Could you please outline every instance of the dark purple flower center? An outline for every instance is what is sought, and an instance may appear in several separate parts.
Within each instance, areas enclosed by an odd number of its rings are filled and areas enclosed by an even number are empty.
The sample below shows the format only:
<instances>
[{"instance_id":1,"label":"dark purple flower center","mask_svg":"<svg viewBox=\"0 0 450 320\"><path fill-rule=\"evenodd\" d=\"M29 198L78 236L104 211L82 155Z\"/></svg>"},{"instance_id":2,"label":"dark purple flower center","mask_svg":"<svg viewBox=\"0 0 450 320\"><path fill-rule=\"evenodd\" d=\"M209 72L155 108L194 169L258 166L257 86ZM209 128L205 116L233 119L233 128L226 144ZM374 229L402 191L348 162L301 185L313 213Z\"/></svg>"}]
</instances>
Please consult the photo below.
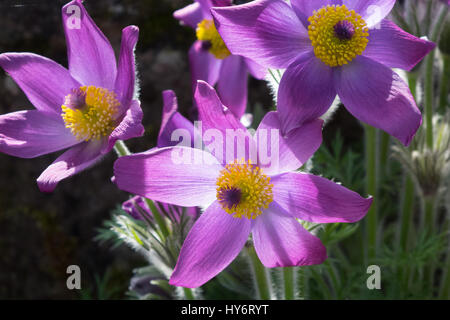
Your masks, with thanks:
<instances>
[{"instance_id":1,"label":"dark purple flower center","mask_svg":"<svg viewBox=\"0 0 450 320\"><path fill-rule=\"evenodd\" d=\"M77 89L72 89L72 90L71 94L70 94L65 97L65 101L64 103L65 105L73 110L81 109L85 107L86 103L86 92L80 89L81 88L75 88Z\"/></svg>"},{"instance_id":2,"label":"dark purple flower center","mask_svg":"<svg viewBox=\"0 0 450 320\"><path fill-rule=\"evenodd\" d=\"M242 192L239 188L235 187L228 187L220 190L217 198L219 202L224 207L229 208L227 209L232 209L237 206L240 202L242 197Z\"/></svg>"},{"instance_id":3,"label":"dark purple flower center","mask_svg":"<svg viewBox=\"0 0 450 320\"><path fill-rule=\"evenodd\" d=\"M211 49L212 45L211 41L206 40L202 40L204 41L201 41L201 49L207 51L210 49Z\"/></svg>"},{"instance_id":4,"label":"dark purple flower center","mask_svg":"<svg viewBox=\"0 0 450 320\"><path fill-rule=\"evenodd\" d=\"M355 30L354 26L351 22L344 20L343 21L339 21L334 27L334 32L336 36L337 37L341 40L350 40L353 36L355 32Z\"/></svg>"}]
</instances>

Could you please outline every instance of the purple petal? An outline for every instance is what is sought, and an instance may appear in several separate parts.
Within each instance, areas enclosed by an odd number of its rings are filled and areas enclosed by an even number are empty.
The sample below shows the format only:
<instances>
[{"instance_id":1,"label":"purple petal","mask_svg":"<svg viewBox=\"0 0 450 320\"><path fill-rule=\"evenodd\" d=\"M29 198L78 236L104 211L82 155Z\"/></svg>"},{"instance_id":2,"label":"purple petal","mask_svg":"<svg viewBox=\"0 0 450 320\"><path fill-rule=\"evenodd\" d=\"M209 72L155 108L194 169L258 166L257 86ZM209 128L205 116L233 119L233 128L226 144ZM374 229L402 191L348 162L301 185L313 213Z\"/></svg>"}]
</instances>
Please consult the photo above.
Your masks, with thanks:
<instances>
[{"instance_id":1,"label":"purple petal","mask_svg":"<svg viewBox=\"0 0 450 320\"><path fill-rule=\"evenodd\" d=\"M117 78L115 82L115 92L121 104L121 111L120 115L124 114L130 106L130 103L133 98L135 89L135 62L134 51L139 35L139 29L135 26L129 26L122 30L122 37L121 48L118 67Z\"/></svg>"},{"instance_id":2,"label":"purple petal","mask_svg":"<svg viewBox=\"0 0 450 320\"><path fill-rule=\"evenodd\" d=\"M72 76L84 85L91 85L108 89L113 90L117 72L115 55L110 43L106 37L96 25L85 9L80 0L73 0L62 8L63 21L68 51L69 69Z\"/></svg>"},{"instance_id":3,"label":"purple petal","mask_svg":"<svg viewBox=\"0 0 450 320\"><path fill-rule=\"evenodd\" d=\"M291 172L272 177L271 181L274 186L273 191L274 201L282 208L291 215L302 220L318 223L353 222L358 221L364 217L371 206L372 198L365 199L358 194L340 185L321 177L297 172Z\"/></svg>"},{"instance_id":4,"label":"purple petal","mask_svg":"<svg viewBox=\"0 0 450 320\"><path fill-rule=\"evenodd\" d=\"M394 72L389 68L377 62L363 56L359 56L349 64L338 69L335 75L335 81L336 89L341 100L344 105L355 117L362 121L385 131L398 139L406 146L410 143L421 123L422 119L420 112L409 89L407 84Z\"/></svg>"},{"instance_id":5,"label":"purple petal","mask_svg":"<svg viewBox=\"0 0 450 320\"><path fill-rule=\"evenodd\" d=\"M263 214L255 219L253 224L252 231L253 239L256 252L263 265L269 268L278 267L302 266L320 264L327 258L326 249L319 239L304 229L298 221L291 216L287 215L281 207L273 203Z\"/></svg>"},{"instance_id":6,"label":"purple petal","mask_svg":"<svg viewBox=\"0 0 450 320\"><path fill-rule=\"evenodd\" d=\"M353 10L361 16L367 24L368 27L371 28L375 26L385 18L390 12L395 4L396 0L342 0L342 3L347 6L348 9Z\"/></svg>"},{"instance_id":7,"label":"purple petal","mask_svg":"<svg viewBox=\"0 0 450 320\"><path fill-rule=\"evenodd\" d=\"M220 163L225 164L235 160L245 159L250 160L254 163L256 162L256 145L252 136L237 118L233 114L230 110L223 105L217 95L216 91L207 83L202 81L198 81L195 97L199 112L199 118L202 124L202 129L205 131L204 138L205 143L209 149L214 149L214 154ZM211 144L207 144L208 140L205 136L214 133L214 140Z\"/></svg>"},{"instance_id":8,"label":"purple petal","mask_svg":"<svg viewBox=\"0 0 450 320\"><path fill-rule=\"evenodd\" d=\"M143 220L143 219L140 212L142 210L146 212L147 214L151 216L152 214L147 204L143 198L139 196L135 196L130 199L122 203L122 209L135 219L138 220Z\"/></svg>"},{"instance_id":9,"label":"purple petal","mask_svg":"<svg viewBox=\"0 0 450 320\"><path fill-rule=\"evenodd\" d=\"M244 58L249 72L253 77L260 80L264 80L266 75L267 75L267 68L258 64L250 59Z\"/></svg>"},{"instance_id":10,"label":"purple petal","mask_svg":"<svg viewBox=\"0 0 450 320\"><path fill-rule=\"evenodd\" d=\"M281 125L278 116L277 112L268 112L260 124L255 135L258 139L258 148L259 158L258 165L263 169L265 174L272 175L284 172L294 171L301 167L313 154L320 146L322 142L322 129L323 121L319 119L305 123L300 127L294 129L287 136L282 136L280 130Z\"/></svg>"},{"instance_id":11,"label":"purple petal","mask_svg":"<svg viewBox=\"0 0 450 320\"><path fill-rule=\"evenodd\" d=\"M81 86L70 74L65 68L53 61L44 57L30 53L6 53L0 55L0 66L10 75L23 91L35 108L41 111L56 114L61 114L61 106L64 102L64 97L70 93L73 88L77 88Z\"/></svg>"},{"instance_id":12,"label":"purple petal","mask_svg":"<svg viewBox=\"0 0 450 320\"><path fill-rule=\"evenodd\" d=\"M203 129L217 129L225 133L225 129L240 130L246 131L246 129L227 107L223 105L216 92L209 84L203 81L198 81L195 93L195 99L199 109L199 119L202 121Z\"/></svg>"},{"instance_id":13,"label":"purple petal","mask_svg":"<svg viewBox=\"0 0 450 320\"><path fill-rule=\"evenodd\" d=\"M182 24L186 25L195 29L197 28L197 24L203 20L204 18L204 13L199 3L193 3L183 8L176 11L175 11L173 15L175 19L179 20Z\"/></svg>"},{"instance_id":14,"label":"purple petal","mask_svg":"<svg viewBox=\"0 0 450 320\"><path fill-rule=\"evenodd\" d=\"M363 55L392 68L401 68L409 71L429 53L435 46L434 42L427 41L416 37L404 31L392 22L388 20L382 20L380 28L375 28L370 31L369 41Z\"/></svg>"},{"instance_id":15,"label":"purple petal","mask_svg":"<svg viewBox=\"0 0 450 320\"><path fill-rule=\"evenodd\" d=\"M282 126L282 132L287 133L294 128L299 126L303 123L317 118L326 112L334 100L336 93L333 82L333 69L327 66L310 52L310 53L303 55L292 64L288 68L281 79L278 91L278 111Z\"/></svg>"},{"instance_id":16,"label":"purple petal","mask_svg":"<svg viewBox=\"0 0 450 320\"><path fill-rule=\"evenodd\" d=\"M50 153L75 145L79 142L68 128L67 130L61 117L51 117L47 114L36 110L30 110L28 111L22 111L6 114L0 116L0 152L19 157L26 158L31 158Z\"/></svg>"},{"instance_id":17,"label":"purple petal","mask_svg":"<svg viewBox=\"0 0 450 320\"><path fill-rule=\"evenodd\" d=\"M244 59L239 56L231 55L223 61L221 70L217 86L217 91L224 105L228 107L239 120L245 112L247 105L247 87L248 75L246 65Z\"/></svg>"},{"instance_id":18,"label":"purple petal","mask_svg":"<svg viewBox=\"0 0 450 320\"><path fill-rule=\"evenodd\" d=\"M309 23L308 21L308 17L312 16L314 10L317 10L324 6L329 5L341 5L343 0L291 0L291 4L294 10L298 17L302 22L305 27L308 27Z\"/></svg>"},{"instance_id":19,"label":"purple petal","mask_svg":"<svg viewBox=\"0 0 450 320\"><path fill-rule=\"evenodd\" d=\"M77 145L68 150L55 160L37 179L38 186L41 192L52 192L60 181L76 174L92 166L102 158L101 150L103 147L103 141L92 141L90 142L85 142Z\"/></svg>"},{"instance_id":20,"label":"purple petal","mask_svg":"<svg viewBox=\"0 0 450 320\"><path fill-rule=\"evenodd\" d=\"M311 45L306 29L299 20L290 6L282 0L257 0L243 5L221 8L213 8L211 11L215 20L217 29L222 37L228 48L233 54L240 55L253 60L257 63L266 67L277 68L285 68L290 64L301 54L306 51L311 49Z\"/></svg>"},{"instance_id":21,"label":"purple petal","mask_svg":"<svg viewBox=\"0 0 450 320\"><path fill-rule=\"evenodd\" d=\"M124 117L120 123L114 130L109 137L108 148L102 152L107 153L113 148L116 141L119 140L127 140L132 138L141 137L144 133L144 128L142 124L143 114L142 110L140 106L140 102L136 100L132 100L130 104L130 108L126 112Z\"/></svg>"},{"instance_id":22,"label":"purple petal","mask_svg":"<svg viewBox=\"0 0 450 320\"><path fill-rule=\"evenodd\" d=\"M157 201L188 207L192 206L209 205L216 199L216 181L222 167L212 155L204 151L198 149L182 147L170 147L122 157L115 162L114 169L117 186L122 190Z\"/></svg>"},{"instance_id":23,"label":"purple petal","mask_svg":"<svg viewBox=\"0 0 450 320\"><path fill-rule=\"evenodd\" d=\"M159 148L173 146L177 145L180 141L172 141L172 135L176 129L184 129L189 133L190 139L190 144L184 146L189 146L194 147L194 143L195 139L194 134L194 127L192 123L178 112L178 107L177 100L176 96L174 92L170 90L163 91L163 102L164 100L163 113L161 127L159 132L157 145ZM201 142L201 136L200 139Z\"/></svg>"},{"instance_id":24,"label":"purple petal","mask_svg":"<svg viewBox=\"0 0 450 320\"><path fill-rule=\"evenodd\" d=\"M189 59L191 75L191 82L194 91L198 80L202 80L207 82L212 85L215 85L218 79L222 62L222 60L217 59L210 53L202 47L202 41L196 41L191 47L189 51Z\"/></svg>"},{"instance_id":25,"label":"purple petal","mask_svg":"<svg viewBox=\"0 0 450 320\"><path fill-rule=\"evenodd\" d=\"M170 285L192 288L199 287L214 277L229 265L236 257L244 246L250 233L251 223L249 219L245 219L234 218L223 210L218 202L214 202L199 218L189 233L182 247L177 264L169 282Z\"/></svg>"},{"instance_id":26,"label":"purple petal","mask_svg":"<svg viewBox=\"0 0 450 320\"><path fill-rule=\"evenodd\" d=\"M211 2L212 7L220 7L231 6L233 1L231 0L210 0Z\"/></svg>"}]
</instances>

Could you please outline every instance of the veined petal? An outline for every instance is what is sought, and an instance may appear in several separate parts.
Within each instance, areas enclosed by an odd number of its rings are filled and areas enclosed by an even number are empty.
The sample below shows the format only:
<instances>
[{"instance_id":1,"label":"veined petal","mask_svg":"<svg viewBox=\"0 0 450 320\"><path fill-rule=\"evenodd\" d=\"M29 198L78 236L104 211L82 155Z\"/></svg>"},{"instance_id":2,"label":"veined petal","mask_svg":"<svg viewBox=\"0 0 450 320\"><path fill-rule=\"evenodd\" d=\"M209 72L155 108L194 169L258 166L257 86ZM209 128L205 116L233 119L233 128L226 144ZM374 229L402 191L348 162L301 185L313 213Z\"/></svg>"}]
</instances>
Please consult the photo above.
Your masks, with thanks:
<instances>
[{"instance_id":1,"label":"veined petal","mask_svg":"<svg viewBox=\"0 0 450 320\"><path fill-rule=\"evenodd\" d=\"M286 136L281 134L281 126L277 112L269 112L262 120L254 136L258 139L259 167L263 169L264 173L268 175L274 175L279 173L293 171L299 169L314 153L320 146L322 142L322 130L323 120L318 119L305 123L301 126L292 130Z\"/></svg>"},{"instance_id":2,"label":"veined petal","mask_svg":"<svg viewBox=\"0 0 450 320\"><path fill-rule=\"evenodd\" d=\"M349 64L342 67L335 73L335 83L336 89L341 100L350 113L360 120L368 124L383 130L400 140L406 147L410 143L422 121L421 114L407 85L399 76L389 68L377 62L363 56L359 56Z\"/></svg>"},{"instance_id":3,"label":"veined petal","mask_svg":"<svg viewBox=\"0 0 450 320\"><path fill-rule=\"evenodd\" d=\"M277 68L286 68L290 64L300 55L306 51L311 50L311 43L308 37L307 31L290 6L285 2L281 0L256 0L249 3L241 5L221 8L213 8L211 11L215 21L217 29L222 37L229 50L236 55L240 55L253 60L257 63L266 67Z\"/></svg>"},{"instance_id":4,"label":"veined petal","mask_svg":"<svg viewBox=\"0 0 450 320\"><path fill-rule=\"evenodd\" d=\"M217 85L217 91L224 105L228 107L239 120L245 112L247 105L247 87L248 77L247 68L244 59L239 56L231 55L223 61L219 78Z\"/></svg>"},{"instance_id":5,"label":"veined petal","mask_svg":"<svg viewBox=\"0 0 450 320\"><path fill-rule=\"evenodd\" d=\"M5 53L0 55L0 66L10 75L23 91L36 109L47 113L60 115L61 111L61 106L64 102L64 97L71 92L72 89L80 87L80 85L70 74L64 67L49 59L41 56L30 53Z\"/></svg>"},{"instance_id":6,"label":"veined petal","mask_svg":"<svg viewBox=\"0 0 450 320\"><path fill-rule=\"evenodd\" d=\"M285 134L304 123L317 118L325 113L332 103L336 95L333 79L333 69L327 66L310 52L301 56L291 65L288 68L281 79L278 91L278 111L282 126L282 132Z\"/></svg>"},{"instance_id":7,"label":"veined petal","mask_svg":"<svg viewBox=\"0 0 450 320\"><path fill-rule=\"evenodd\" d=\"M189 133L190 141L190 145L185 145L188 146L194 147L194 142L196 138L201 140L201 137L194 136L194 125L187 119L181 115L178 111L178 107L177 98L175 94L172 90L167 90L163 92L163 100L164 104L163 109L163 113L161 125L158 137L157 145L159 148L173 146L177 145L180 141L172 141L172 135L176 129L184 129Z\"/></svg>"},{"instance_id":8,"label":"veined petal","mask_svg":"<svg viewBox=\"0 0 450 320\"><path fill-rule=\"evenodd\" d=\"M245 61L250 74L255 78L259 80L264 80L266 75L268 71L267 68L258 64L252 60L250 59L244 58Z\"/></svg>"},{"instance_id":9,"label":"veined petal","mask_svg":"<svg viewBox=\"0 0 450 320\"><path fill-rule=\"evenodd\" d=\"M202 48L202 41L196 41L191 47L189 51L189 59L191 75L191 82L194 91L198 80L202 80L207 82L212 85L215 85L218 79L222 63L222 60L217 59L208 51Z\"/></svg>"},{"instance_id":10,"label":"veined petal","mask_svg":"<svg viewBox=\"0 0 450 320\"><path fill-rule=\"evenodd\" d=\"M263 265L269 268L278 267L302 266L320 264L327 258L326 249L319 239L307 231L303 227L297 220L290 216L276 203L272 203L268 209L260 216L254 220L252 230L253 239L256 252Z\"/></svg>"},{"instance_id":11,"label":"veined petal","mask_svg":"<svg viewBox=\"0 0 450 320\"><path fill-rule=\"evenodd\" d=\"M358 221L364 217L371 206L372 198L366 199L362 197L358 194L340 185L321 177L303 173L295 172L291 172L272 177L274 201L282 208L292 216L306 221L318 223L353 222Z\"/></svg>"},{"instance_id":12,"label":"veined petal","mask_svg":"<svg viewBox=\"0 0 450 320\"><path fill-rule=\"evenodd\" d=\"M256 157L257 147L252 136L237 118L233 114L230 110L224 106L217 95L216 91L210 85L203 81L198 81L197 88L195 92L195 100L197 104L203 131L205 132L204 137L210 135L214 136L213 142L209 145L205 138L204 141L208 148L214 148L214 154L220 163L225 164L235 160L240 160L243 158L246 160L250 159L256 161Z\"/></svg>"},{"instance_id":13,"label":"veined petal","mask_svg":"<svg viewBox=\"0 0 450 320\"><path fill-rule=\"evenodd\" d=\"M66 129L62 118L52 117L45 113L35 110L28 110L11 113L0 116L0 152L19 157L26 158L31 158L61 150L79 143L69 129Z\"/></svg>"},{"instance_id":14,"label":"veined petal","mask_svg":"<svg viewBox=\"0 0 450 320\"><path fill-rule=\"evenodd\" d=\"M81 0L73 0L62 8L62 15L68 50L69 69L72 76L84 85L91 85L105 88L109 90L113 90L117 72L116 59L113 50L109 41L102 32L96 25L82 4Z\"/></svg>"},{"instance_id":15,"label":"veined petal","mask_svg":"<svg viewBox=\"0 0 450 320\"><path fill-rule=\"evenodd\" d=\"M195 2L181 9L175 11L173 15L175 19L179 20L181 23L195 29L197 28L197 24L203 20L204 18L204 13L199 3Z\"/></svg>"},{"instance_id":16,"label":"veined petal","mask_svg":"<svg viewBox=\"0 0 450 320\"><path fill-rule=\"evenodd\" d=\"M135 26L129 26L122 30L122 38L120 55L119 60L117 78L115 81L115 92L121 104L121 110L120 115L124 114L130 106L131 100L133 99L135 88L135 80L136 76L135 67L135 59L134 52L139 36L139 29Z\"/></svg>"},{"instance_id":17,"label":"veined petal","mask_svg":"<svg viewBox=\"0 0 450 320\"><path fill-rule=\"evenodd\" d=\"M342 0L342 3L347 6L348 9L353 10L357 13L361 15L364 20L369 28L371 28L375 26L385 18L389 14L393 7L396 1L394 0Z\"/></svg>"},{"instance_id":18,"label":"veined petal","mask_svg":"<svg viewBox=\"0 0 450 320\"><path fill-rule=\"evenodd\" d=\"M329 5L341 5L343 0L291 0L291 5L298 17L306 28L307 28L309 24L308 19L311 15L312 16L314 11L319 9L324 6Z\"/></svg>"},{"instance_id":19,"label":"veined petal","mask_svg":"<svg viewBox=\"0 0 450 320\"><path fill-rule=\"evenodd\" d=\"M170 285L192 288L199 287L214 277L229 265L236 257L244 246L250 233L251 223L249 219L234 218L223 210L218 202L214 202L200 217L196 222L190 231L182 247L177 264L169 282Z\"/></svg>"},{"instance_id":20,"label":"veined petal","mask_svg":"<svg viewBox=\"0 0 450 320\"><path fill-rule=\"evenodd\" d=\"M409 71L429 53L435 47L435 43L418 38L404 31L392 22L388 20L383 20L380 25L380 28L375 28L370 31L369 41L363 55L391 68L401 68Z\"/></svg>"},{"instance_id":21,"label":"veined petal","mask_svg":"<svg viewBox=\"0 0 450 320\"><path fill-rule=\"evenodd\" d=\"M76 174L92 166L102 158L101 150L103 147L104 142L100 140L96 141L84 142L73 147L68 150L59 157L38 177L37 181L39 189L43 192L52 192L60 181Z\"/></svg>"},{"instance_id":22,"label":"veined petal","mask_svg":"<svg viewBox=\"0 0 450 320\"><path fill-rule=\"evenodd\" d=\"M198 149L182 147L168 147L122 157L115 162L114 169L116 184L120 189L131 193L149 198L153 200L186 207L193 206L202 206L211 204L216 199L216 181L222 167L212 155L204 151Z\"/></svg>"},{"instance_id":23,"label":"veined petal","mask_svg":"<svg viewBox=\"0 0 450 320\"><path fill-rule=\"evenodd\" d=\"M227 107L223 105L216 92L212 86L203 81L198 81L195 93L195 97L199 110L199 117L203 124L204 129L216 129L224 131L227 129L239 130L238 129L246 130L246 129Z\"/></svg>"},{"instance_id":24,"label":"veined petal","mask_svg":"<svg viewBox=\"0 0 450 320\"><path fill-rule=\"evenodd\" d=\"M104 153L109 152L113 148L116 141L119 140L127 140L132 138L141 137L144 133L144 128L142 124L143 114L140 104L139 100L132 100L130 103L130 108L127 110L125 115L118 126L114 130L109 137L108 149L103 151Z\"/></svg>"}]
</instances>

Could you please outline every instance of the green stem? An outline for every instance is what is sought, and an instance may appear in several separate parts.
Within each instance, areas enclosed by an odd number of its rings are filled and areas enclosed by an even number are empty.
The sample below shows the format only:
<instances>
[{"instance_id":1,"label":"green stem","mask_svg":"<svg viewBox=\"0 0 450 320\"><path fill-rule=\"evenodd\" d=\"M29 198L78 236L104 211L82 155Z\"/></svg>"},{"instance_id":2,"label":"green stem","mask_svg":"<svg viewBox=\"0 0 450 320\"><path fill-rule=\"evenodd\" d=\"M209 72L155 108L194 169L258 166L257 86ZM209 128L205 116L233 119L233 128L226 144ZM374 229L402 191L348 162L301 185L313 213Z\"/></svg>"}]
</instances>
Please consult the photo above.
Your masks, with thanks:
<instances>
[{"instance_id":1,"label":"green stem","mask_svg":"<svg viewBox=\"0 0 450 320\"><path fill-rule=\"evenodd\" d=\"M425 113L426 137L426 143L427 147L431 150L433 149L433 125L432 121L433 113L433 70L434 54L434 50L429 53L429 54L426 58L425 63L426 67L425 72L425 89L424 87L425 95L424 99Z\"/></svg>"},{"instance_id":2,"label":"green stem","mask_svg":"<svg viewBox=\"0 0 450 320\"><path fill-rule=\"evenodd\" d=\"M401 207L401 221L399 239L399 247L404 251L408 250L409 236L409 232L412 221L412 216L414 200L415 192L415 186L413 181L408 172L406 177L404 186L403 190L404 190Z\"/></svg>"},{"instance_id":3,"label":"green stem","mask_svg":"<svg viewBox=\"0 0 450 320\"><path fill-rule=\"evenodd\" d=\"M380 173L383 174L387 174L387 167L389 154L390 140L390 136L388 133L379 131L381 135L380 144Z\"/></svg>"},{"instance_id":4,"label":"green stem","mask_svg":"<svg viewBox=\"0 0 450 320\"><path fill-rule=\"evenodd\" d=\"M367 255L369 262L375 258L376 254L377 232L377 206L376 202L377 188L377 156L377 129L368 125L365 125L365 135L366 149L365 153L366 171L366 193L374 197L374 200L370 209L367 214L366 218L367 246L366 244Z\"/></svg>"},{"instance_id":5,"label":"green stem","mask_svg":"<svg viewBox=\"0 0 450 320\"><path fill-rule=\"evenodd\" d=\"M417 99L416 95L417 87L417 82L418 76L416 72L409 72L408 75L408 85L411 92L415 100L416 99Z\"/></svg>"},{"instance_id":6,"label":"green stem","mask_svg":"<svg viewBox=\"0 0 450 320\"><path fill-rule=\"evenodd\" d=\"M429 235L433 233L435 222L435 210L436 198L433 196L424 196L424 224L425 232ZM432 261L430 261L428 266L425 267L424 272L424 276L427 277L428 284L427 289L432 299L433 295L434 282L435 268L435 263Z\"/></svg>"},{"instance_id":7,"label":"green stem","mask_svg":"<svg viewBox=\"0 0 450 320\"><path fill-rule=\"evenodd\" d=\"M443 54L443 71L440 83L440 90L439 109L442 114L446 113L448 95L449 93L450 85L449 87L450 81L450 56L445 54Z\"/></svg>"},{"instance_id":8,"label":"green stem","mask_svg":"<svg viewBox=\"0 0 450 320\"><path fill-rule=\"evenodd\" d=\"M430 233L433 229L434 225L434 215L435 201L435 197L426 197L425 195L424 200L424 223L425 231Z\"/></svg>"},{"instance_id":9,"label":"green stem","mask_svg":"<svg viewBox=\"0 0 450 320\"><path fill-rule=\"evenodd\" d=\"M183 286L183 292L186 300L195 300L195 296L194 295L192 289L188 288L184 288Z\"/></svg>"},{"instance_id":10,"label":"green stem","mask_svg":"<svg viewBox=\"0 0 450 320\"><path fill-rule=\"evenodd\" d=\"M435 52L433 49L428 55L425 60L425 84L424 93L425 97L424 101L425 109L426 139L426 144L431 151L433 148L433 125L432 121L433 111L433 100L434 96L433 77L433 67ZM440 12L436 23L431 33L430 39L434 42L438 40L441 27L444 21L449 9L443 6Z\"/></svg>"},{"instance_id":11,"label":"green stem","mask_svg":"<svg viewBox=\"0 0 450 320\"><path fill-rule=\"evenodd\" d=\"M261 263L259 259L253 246L247 247L248 255L249 255L256 284L256 289L257 297L255 298L262 300L271 300L271 281L269 276L268 271Z\"/></svg>"},{"instance_id":12,"label":"green stem","mask_svg":"<svg viewBox=\"0 0 450 320\"><path fill-rule=\"evenodd\" d=\"M126 145L122 140L118 140L115 144L114 146L114 150L115 150L118 156L119 157L124 156L132 154L131 153Z\"/></svg>"},{"instance_id":13,"label":"green stem","mask_svg":"<svg viewBox=\"0 0 450 320\"><path fill-rule=\"evenodd\" d=\"M284 289L284 299L287 300L294 300L295 298L295 282L296 284L295 275L295 271L296 271L294 267L284 267L282 271L283 271Z\"/></svg>"}]
</instances>

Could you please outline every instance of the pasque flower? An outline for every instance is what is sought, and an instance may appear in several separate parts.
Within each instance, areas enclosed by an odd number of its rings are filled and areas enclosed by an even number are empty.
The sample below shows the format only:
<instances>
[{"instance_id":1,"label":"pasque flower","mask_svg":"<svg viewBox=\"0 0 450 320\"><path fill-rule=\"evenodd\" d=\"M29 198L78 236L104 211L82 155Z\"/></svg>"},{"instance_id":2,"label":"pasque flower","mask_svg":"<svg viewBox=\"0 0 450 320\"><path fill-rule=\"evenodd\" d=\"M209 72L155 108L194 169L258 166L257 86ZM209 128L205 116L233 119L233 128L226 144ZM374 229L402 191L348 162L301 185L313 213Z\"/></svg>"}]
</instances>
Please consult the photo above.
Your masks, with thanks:
<instances>
[{"instance_id":1,"label":"pasque flower","mask_svg":"<svg viewBox=\"0 0 450 320\"><path fill-rule=\"evenodd\" d=\"M212 14L216 22L217 29L231 53L247 57L266 67L286 69L280 83L278 94L278 110L284 132L288 132L297 126L325 113L337 94L349 112L362 121L387 132L400 140L403 144L408 145L421 123L421 115L406 83L391 68L411 69L435 46L433 43L408 34L386 19L396 0L291 0L289 4L281 0L257 0L243 5L224 8L212 8Z\"/></svg>"},{"instance_id":2,"label":"pasque flower","mask_svg":"<svg viewBox=\"0 0 450 320\"><path fill-rule=\"evenodd\" d=\"M354 222L360 220L366 213L373 199L364 199L356 193L321 177L293 171L299 169L322 143L322 120L314 120L294 129L286 136L276 136L275 143L260 143L263 132L272 130L279 131L279 120L276 112L270 112L264 118L254 136L250 135L236 117L222 104L213 87L199 80L195 94L203 129L218 132L227 138L231 135L248 140L245 156L241 158L234 148L225 152L232 161L225 161L214 152L204 134L204 143L210 152L198 149L178 146L163 148L120 158L115 162L114 169L117 184L120 189L155 200L182 206L201 206L206 208L189 233L184 243L176 266L170 280L171 285L187 287L199 287L223 270L239 254L251 233L257 254L264 265L269 267L311 265L322 263L326 258L326 250L320 240L305 230L296 218L317 223L344 222ZM277 165L268 165L262 159L268 148L272 156L279 155ZM172 158L179 153L187 154L190 161L179 163ZM253 161L250 156L252 150L256 151L257 160ZM213 150L220 149L217 143Z\"/></svg>"},{"instance_id":3,"label":"pasque flower","mask_svg":"<svg viewBox=\"0 0 450 320\"><path fill-rule=\"evenodd\" d=\"M118 65L110 43L93 21L79 0L74 0L63 7L62 13L68 50L69 69L49 59L32 53L4 53L0 55L0 65L16 82L36 109L16 112L0 116L0 151L10 155L25 158L32 158L67 148L71 148L57 158L40 176L37 180L40 191L52 192L59 181L75 174L93 165L112 149L116 141L141 136L144 130L141 121L143 116L139 101L134 98L135 88L135 74L134 49L138 39L139 29L132 25L123 30L120 54Z\"/></svg>"},{"instance_id":4,"label":"pasque flower","mask_svg":"<svg viewBox=\"0 0 450 320\"><path fill-rule=\"evenodd\" d=\"M263 79L266 73L265 69L250 60L230 53L216 29L210 11L211 7L216 6L223 7L232 5L232 0L195 0L194 3L174 12L174 17L184 24L193 28L196 30L197 41L194 42L189 51L189 58L193 91L198 80L203 80L213 85L217 85L217 90L221 99L237 117L242 116L245 111L247 103L247 82L249 73L259 79Z\"/></svg>"}]
</instances>

